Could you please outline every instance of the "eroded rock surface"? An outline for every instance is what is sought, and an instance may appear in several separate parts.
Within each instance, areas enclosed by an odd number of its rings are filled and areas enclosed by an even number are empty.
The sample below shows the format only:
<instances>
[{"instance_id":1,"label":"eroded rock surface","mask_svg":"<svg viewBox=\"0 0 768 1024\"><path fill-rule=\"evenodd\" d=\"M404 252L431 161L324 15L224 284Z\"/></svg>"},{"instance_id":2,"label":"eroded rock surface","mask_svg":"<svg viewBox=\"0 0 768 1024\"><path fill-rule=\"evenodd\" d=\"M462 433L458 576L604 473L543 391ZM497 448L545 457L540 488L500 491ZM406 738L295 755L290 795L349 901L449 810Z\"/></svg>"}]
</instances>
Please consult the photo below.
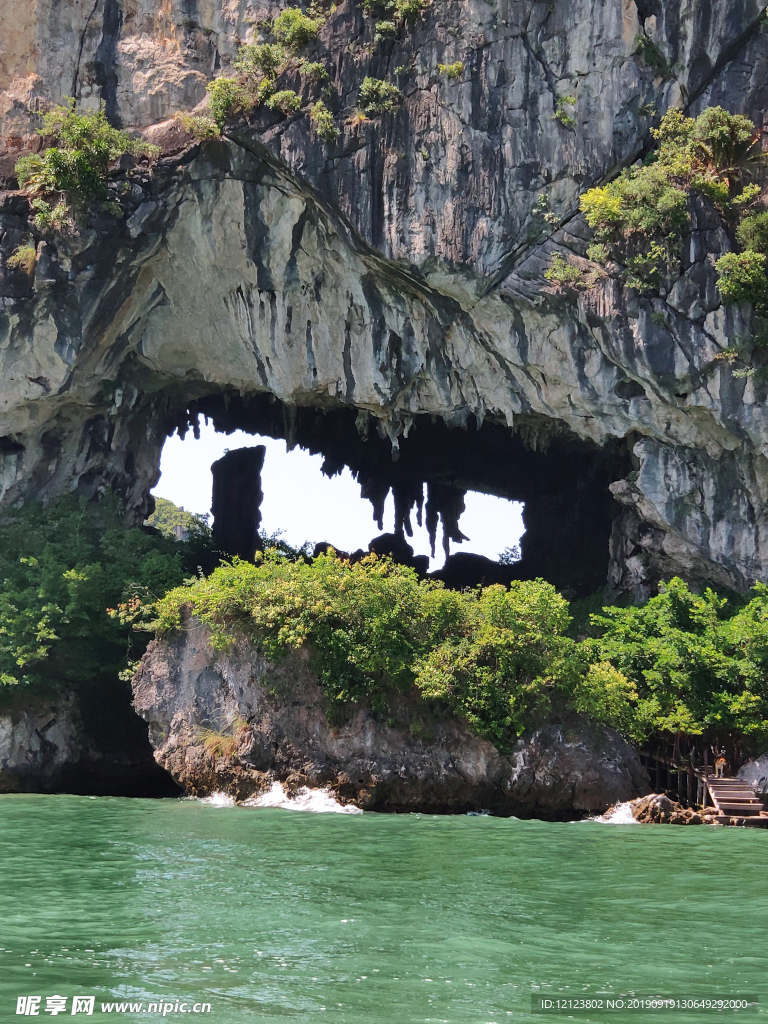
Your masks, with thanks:
<instances>
[{"instance_id":1,"label":"eroded rock surface","mask_svg":"<svg viewBox=\"0 0 768 1024\"><path fill-rule=\"evenodd\" d=\"M732 244L711 210L695 202L680 277L644 298L607 276L579 297L559 293L542 276L555 251L584 260L588 232L576 213L579 193L644 154L653 113L680 102L692 113L715 101L764 122L766 26L759 0L725 0L717 4L620 0L456 4L435 0L420 22L379 43L358 7L345 0L328 20L307 56L327 64L340 139L328 146L313 135L307 116L261 112L222 141L199 147L173 122L147 130L166 152L155 173L135 176L121 218L101 213L76 237L40 238L34 280L4 260L31 232L26 201L10 194L0 203L0 502L12 503L74 489L89 495L114 486L136 520L145 515L165 436L190 421L190 410L210 411L221 428L255 427L323 450L331 470L350 463L376 507L392 485L407 513L428 484L449 539L460 533L454 514L464 490L474 488L527 502L522 571L585 591L604 584L640 595L672 573L744 591L768 570L766 384L756 377L738 379L720 355L751 334L750 309L720 305L712 257ZM0 73L0 121L8 161L31 141L28 108L74 93L86 107L103 99L113 120L143 128L203 99L207 79L230 65L240 43L253 38L259 18L278 7L229 2L148 4L112 0L61 6L45 0L19 15L15 3L0 7L5 46ZM393 79L398 66L403 99L394 112L366 121L351 119L364 75ZM465 462L432 464L423 444L435 422L445 426L441 450L469 449ZM457 82L440 75L436 65L461 60L466 68ZM321 88L295 81L306 109ZM554 117L569 96L569 121ZM488 443L490 427L505 440Z\"/></svg>"},{"instance_id":2,"label":"eroded rock surface","mask_svg":"<svg viewBox=\"0 0 768 1024\"><path fill-rule=\"evenodd\" d=\"M551 725L521 739L507 757L455 719L437 714L421 702L404 700L396 712L397 726L388 725L362 707L336 726L328 722L321 690L304 650L270 665L258 649L244 641L225 654L211 650L207 628L189 619L175 637L152 642L133 681L135 710L147 721L156 759L186 791L202 797L221 791L243 801L279 781L294 789L302 786L331 788L341 800L369 810L451 812L488 809L495 813L563 819L602 811L617 801L630 799L648 788L648 778L633 750L615 733L577 719L562 725Z\"/></svg>"},{"instance_id":3,"label":"eroded rock surface","mask_svg":"<svg viewBox=\"0 0 768 1024\"><path fill-rule=\"evenodd\" d=\"M737 777L752 786L755 791L756 795L762 797L765 801L768 796L768 753L765 753L744 764L737 773Z\"/></svg>"},{"instance_id":4,"label":"eroded rock surface","mask_svg":"<svg viewBox=\"0 0 768 1024\"><path fill-rule=\"evenodd\" d=\"M173 783L153 762L145 740L130 725L112 736L108 722L99 737L93 735L92 723L83 720L81 704L76 694L66 691L55 697L30 696L24 693L5 695L0 713L0 792L65 792L104 795L169 796L177 792ZM112 717L125 718L125 710L112 708Z\"/></svg>"}]
</instances>

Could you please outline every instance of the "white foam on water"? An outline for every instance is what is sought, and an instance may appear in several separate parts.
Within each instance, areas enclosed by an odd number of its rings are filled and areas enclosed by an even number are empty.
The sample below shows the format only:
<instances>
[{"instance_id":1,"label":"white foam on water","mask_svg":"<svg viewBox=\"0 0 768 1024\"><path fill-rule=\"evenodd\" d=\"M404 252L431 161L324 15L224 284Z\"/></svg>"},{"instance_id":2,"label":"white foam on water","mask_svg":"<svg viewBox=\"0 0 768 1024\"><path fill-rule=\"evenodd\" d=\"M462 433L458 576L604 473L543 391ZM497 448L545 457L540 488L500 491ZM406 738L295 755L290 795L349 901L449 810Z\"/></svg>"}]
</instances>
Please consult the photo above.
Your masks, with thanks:
<instances>
[{"instance_id":1,"label":"white foam on water","mask_svg":"<svg viewBox=\"0 0 768 1024\"><path fill-rule=\"evenodd\" d=\"M345 805L340 803L328 789L311 789L307 787L300 787L294 796L289 796L281 782L274 782L270 789L244 802L243 806L263 808L279 808L298 811L305 811L317 813L333 813L362 814L363 810L353 805Z\"/></svg>"},{"instance_id":2,"label":"white foam on water","mask_svg":"<svg viewBox=\"0 0 768 1024\"><path fill-rule=\"evenodd\" d=\"M608 824L639 824L632 814L631 802L624 802L617 804L610 808L603 815L592 817L586 820Z\"/></svg>"},{"instance_id":3,"label":"white foam on water","mask_svg":"<svg viewBox=\"0 0 768 1024\"><path fill-rule=\"evenodd\" d=\"M215 792L209 796L200 799L200 802L215 807L235 807L235 799L222 792Z\"/></svg>"}]
</instances>

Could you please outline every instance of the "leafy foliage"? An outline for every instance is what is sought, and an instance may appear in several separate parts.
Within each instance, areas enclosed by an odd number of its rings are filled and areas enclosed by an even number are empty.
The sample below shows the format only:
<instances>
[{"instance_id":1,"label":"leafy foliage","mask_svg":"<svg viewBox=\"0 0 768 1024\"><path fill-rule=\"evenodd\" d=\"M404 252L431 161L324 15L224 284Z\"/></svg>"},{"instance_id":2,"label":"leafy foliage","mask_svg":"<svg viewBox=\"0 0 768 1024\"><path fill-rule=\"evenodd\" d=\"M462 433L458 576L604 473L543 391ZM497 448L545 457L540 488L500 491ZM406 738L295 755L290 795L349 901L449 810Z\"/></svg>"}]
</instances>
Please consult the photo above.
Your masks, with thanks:
<instances>
[{"instance_id":1,"label":"leafy foliage","mask_svg":"<svg viewBox=\"0 0 768 1024\"><path fill-rule=\"evenodd\" d=\"M261 75L270 79L274 79L282 69L287 57L284 46L276 44L265 43L256 45L245 45L241 47L233 66L243 74L255 76Z\"/></svg>"},{"instance_id":2,"label":"leafy foliage","mask_svg":"<svg viewBox=\"0 0 768 1024\"><path fill-rule=\"evenodd\" d=\"M363 9L367 14L375 19L391 19L396 23L411 23L417 21L430 6L431 0L363 0L362 5Z\"/></svg>"},{"instance_id":3,"label":"leafy foliage","mask_svg":"<svg viewBox=\"0 0 768 1024\"><path fill-rule=\"evenodd\" d=\"M549 269L543 274L546 280L562 289L574 289L585 286L584 276L581 270L560 254L556 254L551 258Z\"/></svg>"},{"instance_id":4,"label":"leafy foliage","mask_svg":"<svg viewBox=\"0 0 768 1024\"><path fill-rule=\"evenodd\" d=\"M6 262L9 268L23 270L30 278L34 273L37 260L37 252L36 247L32 244L24 244L17 247Z\"/></svg>"},{"instance_id":5,"label":"leafy foliage","mask_svg":"<svg viewBox=\"0 0 768 1024\"><path fill-rule=\"evenodd\" d=\"M740 223L737 229L737 239L744 249L753 251L768 256L768 211L763 211L745 217Z\"/></svg>"},{"instance_id":6,"label":"leafy foliage","mask_svg":"<svg viewBox=\"0 0 768 1024\"><path fill-rule=\"evenodd\" d=\"M322 100L318 100L312 107L310 113L310 120L313 128L318 137L329 143L337 141L340 133L338 128L335 124L332 113L326 106Z\"/></svg>"},{"instance_id":7,"label":"leafy foliage","mask_svg":"<svg viewBox=\"0 0 768 1024\"><path fill-rule=\"evenodd\" d=\"M636 288L658 287L664 274L679 260L681 240L689 225L688 203L690 194L696 192L708 198L724 217L757 197L753 188L742 188L744 177L754 168L758 155L758 133L749 118L713 106L694 119L686 117L678 109L669 110L653 133L659 145L642 166L628 169L607 185L588 190L581 198L581 209L594 233L595 244L589 250L590 257L604 264L612 260L621 266L627 283Z\"/></svg>"},{"instance_id":8,"label":"leafy foliage","mask_svg":"<svg viewBox=\"0 0 768 1024\"><path fill-rule=\"evenodd\" d=\"M463 61L456 61L456 62L449 64L438 63L438 70L439 74L444 75L451 80L459 80L463 75L465 66Z\"/></svg>"},{"instance_id":9,"label":"leafy foliage","mask_svg":"<svg viewBox=\"0 0 768 1024\"><path fill-rule=\"evenodd\" d=\"M663 78L667 78L671 75L672 71L668 62L664 55L655 43L645 35L641 34L635 38L636 52L642 59L646 66L650 68L659 76Z\"/></svg>"},{"instance_id":10,"label":"leafy foliage","mask_svg":"<svg viewBox=\"0 0 768 1024\"><path fill-rule=\"evenodd\" d=\"M312 17L305 13L299 8L285 8L274 18L272 29L273 33L278 42L294 52L305 47L315 39L324 22L322 16Z\"/></svg>"},{"instance_id":11,"label":"leafy foliage","mask_svg":"<svg viewBox=\"0 0 768 1024\"><path fill-rule=\"evenodd\" d=\"M703 595L693 594L682 580L672 579L661 592L642 607L612 608L592 617L602 635L583 644L593 661L609 663L637 688L637 701L625 690L633 715L629 731L638 738L655 731L696 735L708 731L721 737L733 732L768 738L768 586L756 584L751 601L727 617L727 601L708 589Z\"/></svg>"},{"instance_id":12,"label":"leafy foliage","mask_svg":"<svg viewBox=\"0 0 768 1024\"><path fill-rule=\"evenodd\" d=\"M208 523L208 517L188 512L182 507L177 506L172 501L158 496L155 500L155 510L146 521L146 525L158 530L164 537L178 539L186 539L190 537L209 538L211 532Z\"/></svg>"},{"instance_id":13,"label":"leafy foliage","mask_svg":"<svg viewBox=\"0 0 768 1024\"><path fill-rule=\"evenodd\" d=\"M144 530L124 528L115 498L106 495L97 506L70 496L48 507L31 504L5 515L0 525L0 686L25 685L41 689L85 685L95 680L114 681L128 659L141 652L138 636L127 624L107 615L107 608L132 603L135 612L142 601L153 600L183 580L185 547Z\"/></svg>"},{"instance_id":14,"label":"leafy foliage","mask_svg":"<svg viewBox=\"0 0 768 1024\"><path fill-rule=\"evenodd\" d=\"M75 108L75 101L71 100L68 105L56 107L45 115L39 133L49 143L42 153L25 155L18 160L15 169L20 189L32 199L39 227L44 230L61 224L60 208L76 208L107 199L107 178L110 164L126 153L151 157L159 153L158 149L111 126L107 120L103 107L96 113L78 113Z\"/></svg>"},{"instance_id":15,"label":"leafy foliage","mask_svg":"<svg viewBox=\"0 0 768 1024\"><path fill-rule=\"evenodd\" d=\"M366 77L362 82L359 92L360 108L365 115L376 115L389 112L396 106L402 95L399 89L393 84L381 79Z\"/></svg>"},{"instance_id":16,"label":"leafy foliage","mask_svg":"<svg viewBox=\"0 0 768 1024\"><path fill-rule=\"evenodd\" d=\"M719 275L718 288L725 303L735 303L744 301L757 305L764 305L768 294L768 277L766 273L766 258L763 254L748 249L741 253L728 252L718 259L716 266Z\"/></svg>"},{"instance_id":17,"label":"leafy foliage","mask_svg":"<svg viewBox=\"0 0 768 1024\"><path fill-rule=\"evenodd\" d=\"M200 141L206 141L220 136L220 129L213 118L202 115L193 115L181 112L177 112L176 117L184 130L192 135Z\"/></svg>"},{"instance_id":18,"label":"leafy foliage","mask_svg":"<svg viewBox=\"0 0 768 1024\"><path fill-rule=\"evenodd\" d=\"M374 33L374 40L378 42L384 39L393 38L397 32L397 26L395 22L390 20L378 20L376 23Z\"/></svg>"},{"instance_id":19,"label":"leafy foliage","mask_svg":"<svg viewBox=\"0 0 768 1024\"><path fill-rule=\"evenodd\" d=\"M231 121L251 108L253 104L253 99L243 85L235 79L230 77L219 77L208 83L207 88L211 115L217 127L221 130Z\"/></svg>"},{"instance_id":20,"label":"leafy foliage","mask_svg":"<svg viewBox=\"0 0 768 1024\"><path fill-rule=\"evenodd\" d=\"M419 659L416 668L416 682L424 697L443 700L456 713L467 719L477 731L504 746L505 740L544 718L551 707L553 690L569 675L569 657L573 650L573 642L564 635L569 622L567 602L551 585L538 581L514 581L508 591L497 585L469 595L458 595L463 622L453 624L448 636L438 642Z\"/></svg>"},{"instance_id":21,"label":"leafy foliage","mask_svg":"<svg viewBox=\"0 0 768 1024\"><path fill-rule=\"evenodd\" d=\"M267 99L266 104L270 109L279 111L286 116L296 112L300 106L300 97L295 91L288 89L275 92Z\"/></svg>"},{"instance_id":22,"label":"leafy foliage","mask_svg":"<svg viewBox=\"0 0 768 1024\"><path fill-rule=\"evenodd\" d=\"M561 95L556 98L555 111L552 118L566 128L572 128L576 126L576 120L569 111L568 107L572 108L576 102L576 97L568 95Z\"/></svg>"},{"instance_id":23,"label":"leafy foliage","mask_svg":"<svg viewBox=\"0 0 768 1024\"><path fill-rule=\"evenodd\" d=\"M412 570L372 555L355 564L324 554L312 562L292 561L270 551L258 565L238 561L219 567L211 576L175 590L158 603L152 628L161 633L178 626L185 605L211 627L214 645L225 647L240 629L257 637L270 657L280 657L286 650L309 644L330 704L380 697L416 686L427 699L437 699L468 719L482 733L500 740L518 731L548 708L558 666L573 644L563 635L568 622L567 602L544 581L515 582L509 591L499 586L462 594L444 589L440 583L420 580Z\"/></svg>"},{"instance_id":24,"label":"leafy foliage","mask_svg":"<svg viewBox=\"0 0 768 1024\"><path fill-rule=\"evenodd\" d=\"M361 700L384 706L394 693L411 691L464 717L477 731L503 747L519 732L566 708L577 710L639 742L655 733L704 733L721 738L736 732L763 742L768 738L768 586L757 584L752 600L728 616L727 602L710 591L699 597L675 578L643 607L611 607L592 614L589 635L573 638L568 602L543 580L513 582L509 589L498 586L458 593L417 577L412 570L372 555L353 565L328 553L312 561L271 551L257 565L235 561L168 593L155 607L151 628L161 634L178 627L185 607L210 626L214 645L224 648L241 632L256 638L272 659L306 644L311 651L331 707Z\"/></svg>"}]
</instances>

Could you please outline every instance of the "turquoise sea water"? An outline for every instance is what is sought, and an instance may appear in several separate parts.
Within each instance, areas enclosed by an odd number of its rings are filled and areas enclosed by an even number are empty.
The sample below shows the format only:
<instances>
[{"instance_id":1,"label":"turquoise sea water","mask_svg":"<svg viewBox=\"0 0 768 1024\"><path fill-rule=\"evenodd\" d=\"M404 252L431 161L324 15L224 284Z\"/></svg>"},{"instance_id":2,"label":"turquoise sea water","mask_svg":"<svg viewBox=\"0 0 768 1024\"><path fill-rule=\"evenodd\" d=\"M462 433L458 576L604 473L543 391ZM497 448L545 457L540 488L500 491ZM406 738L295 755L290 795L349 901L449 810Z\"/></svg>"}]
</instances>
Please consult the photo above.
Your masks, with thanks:
<instances>
[{"instance_id":1,"label":"turquoise sea water","mask_svg":"<svg viewBox=\"0 0 768 1024\"><path fill-rule=\"evenodd\" d=\"M48 1020L46 996L67 997L66 1012L55 1019L88 1020L70 1012L72 995L95 996L94 1020L150 1021L162 1014L101 1012L100 1005L116 1001L210 1002L212 1012L198 1016L172 1011L165 1018L234 1024L296 1021L305 1024L501 1024L508 1021L551 1022L559 1018L531 1013L530 992L563 997L603 992L682 995L759 994L761 1014L592 1014L569 1019L617 1022L760 1019L768 1008L767 875L768 831L525 821L476 817L309 814L277 809L220 808L189 801L47 796L0 796L0 1021L18 1021L17 996L41 996L39 1019Z\"/></svg>"}]
</instances>

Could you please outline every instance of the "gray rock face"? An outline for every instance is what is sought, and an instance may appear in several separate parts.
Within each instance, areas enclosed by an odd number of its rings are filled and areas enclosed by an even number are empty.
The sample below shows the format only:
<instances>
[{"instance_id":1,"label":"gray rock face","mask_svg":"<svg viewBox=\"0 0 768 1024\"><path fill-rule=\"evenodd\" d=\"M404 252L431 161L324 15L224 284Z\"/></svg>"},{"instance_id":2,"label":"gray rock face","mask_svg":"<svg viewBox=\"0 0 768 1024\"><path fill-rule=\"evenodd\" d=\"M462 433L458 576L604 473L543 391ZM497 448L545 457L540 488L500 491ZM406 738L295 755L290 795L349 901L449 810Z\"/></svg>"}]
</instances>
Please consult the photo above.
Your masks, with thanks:
<instances>
[{"instance_id":1,"label":"gray rock face","mask_svg":"<svg viewBox=\"0 0 768 1024\"><path fill-rule=\"evenodd\" d=\"M191 619L175 638L152 642L133 681L135 710L147 721L156 759L184 789L200 797L221 791L243 801L280 780L290 788L329 786L342 800L370 810L450 812L489 809L497 813L562 819L605 810L610 805L648 791L649 781L634 751L615 733L575 719L567 725L551 725L521 739L510 756L503 755L457 720L438 715L420 701L404 699L395 712L398 726L387 725L360 707L345 722L331 725L324 710L323 695L303 650L274 665L245 640L224 655L210 649L208 629Z\"/></svg>"},{"instance_id":2,"label":"gray rock face","mask_svg":"<svg viewBox=\"0 0 768 1024\"><path fill-rule=\"evenodd\" d=\"M764 798L768 797L768 753L765 753L743 765L738 772L737 777L752 786L756 794Z\"/></svg>"},{"instance_id":3,"label":"gray rock face","mask_svg":"<svg viewBox=\"0 0 768 1024\"><path fill-rule=\"evenodd\" d=\"M172 796L177 792L172 780L153 762L145 737L131 738L138 730L123 728L117 737L93 736L93 723L84 723L77 694L66 691L55 697L31 697L22 691L14 695L4 694L0 717L0 792L63 792L105 795L148 796ZM117 713L125 717L125 710L119 709Z\"/></svg>"},{"instance_id":4,"label":"gray rock face","mask_svg":"<svg viewBox=\"0 0 768 1024\"><path fill-rule=\"evenodd\" d=\"M58 700L25 702L24 706L10 708L0 713L0 792L56 789L61 783L62 776L67 767L78 760L83 752L79 734L77 705L73 694L67 694Z\"/></svg>"},{"instance_id":5,"label":"gray rock face","mask_svg":"<svg viewBox=\"0 0 768 1024\"><path fill-rule=\"evenodd\" d=\"M102 213L75 237L39 239L35 278L6 269L0 290L0 503L115 487L136 519L143 517L166 435L202 410L224 429L258 429L323 450L332 468L349 463L375 501L392 485L412 505L425 481L431 488L478 489L527 502L529 535L523 542L524 570L587 590L603 583L641 595L659 578L677 574L743 591L768 572L766 385L755 378L738 379L718 356L751 333L750 309L720 306L711 257L731 245L711 210L696 205L680 275L653 298L640 297L607 276L578 298L560 294L542 276L555 251L583 259L588 234L576 212L579 192L640 156L653 112L682 101L692 112L713 101L763 119L764 84L758 72L768 54L768 39L758 0L725 0L717 4L620 0L450 4L435 0L421 22L378 44L358 8L345 1L327 22L309 56L327 63L341 138L329 147L313 135L307 116L262 112L226 140L191 149L176 124L150 130L167 154L153 175L134 177L122 220ZM205 82L253 33L255 8L243 3L153 5L110 0L63 23L53 2L10 24L1 116L8 155L29 137L25 98L59 99L71 89L91 107L101 98L124 125L145 126L203 98ZM404 97L395 112L363 122L351 117L363 76L393 77L395 66L411 69L398 79ZM26 202L10 194L0 205L0 265L29 232ZM551 573L586 544L596 572ZM456 499L442 494L443 524L454 535ZM436 65L461 60L466 68L458 82L439 74ZM467 452L464 462L433 462L438 450ZM300 85L304 106L316 98L313 85ZM432 444L434 422L447 430Z\"/></svg>"}]
</instances>

